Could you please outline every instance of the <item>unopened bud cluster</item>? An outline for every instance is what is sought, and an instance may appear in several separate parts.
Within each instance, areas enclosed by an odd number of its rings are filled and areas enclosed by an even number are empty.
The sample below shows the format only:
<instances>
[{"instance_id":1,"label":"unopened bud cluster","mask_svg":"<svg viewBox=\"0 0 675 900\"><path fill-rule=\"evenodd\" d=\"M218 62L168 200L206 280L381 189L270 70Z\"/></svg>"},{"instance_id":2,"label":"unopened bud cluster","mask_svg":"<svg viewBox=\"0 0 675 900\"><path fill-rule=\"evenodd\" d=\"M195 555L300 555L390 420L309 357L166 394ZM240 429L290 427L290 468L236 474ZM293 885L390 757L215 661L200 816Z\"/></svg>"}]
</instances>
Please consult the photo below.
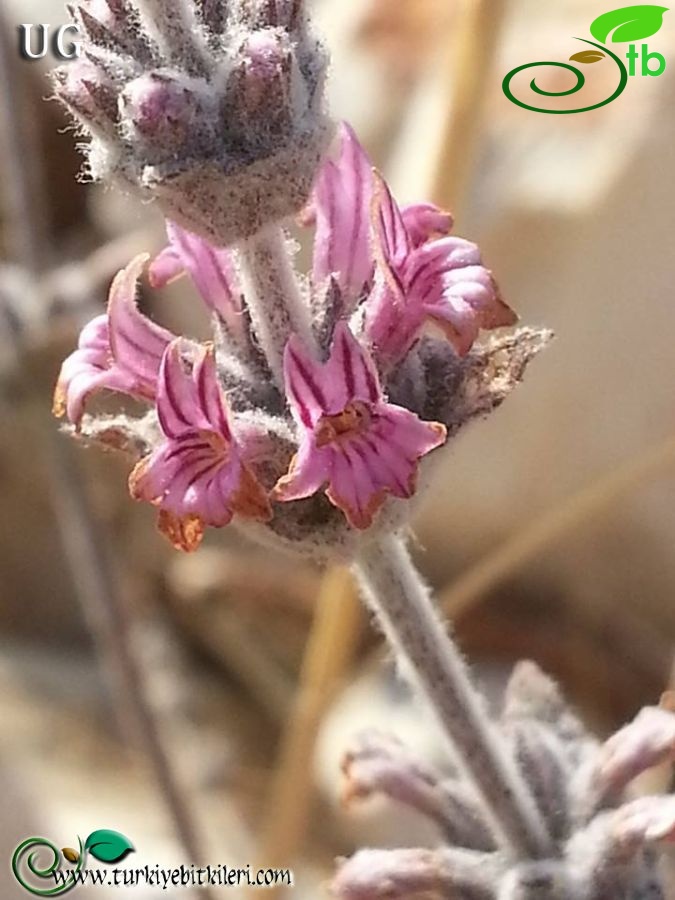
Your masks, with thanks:
<instances>
[{"instance_id":1,"label":"unopened bud cluster","mask_svg":"<svg viewBox=\"0 0 675 900\"><path fill-rule=\"evenodd\" d=\"M420 896L459 898L463 900L665 900L659 869L659 853L675 841L675 799L671 796L652 795L631 800L631 782L640 774L675 759L675 713L671 712L672 700L642 710L636 719L600 745L586 730L553 682L531 662L522 662L517 666L508 685L503 710L494 728L504 752L512 758L531 790L552 848L545 858L518 861L503 851L487 810L454 760L448 777L412 753L394 738L372 732L363 734L344 758L345 800L349 804L378 797L421 814L432 822L438 834L437 848L363 849L342 863L331 888L335 900L412 900Z\"/></svg>"},{"instance_id":2,"label":"unopened bud cluster","mask_svg":"<svg viewBox=\"0 0 675 900\"><path fill-rule=\"evenodd\" d=\"M84 38L82 59L55 72L57 94L89 133L88 174L96 180L116 180L139 190L146 198L158 200L166 216L221 247L256 234L262 226L295 215L307 201L317 168L332 133L324 108L325 53L310 32L299 0L235 0L228 2L169 0L85 0L69 9Z\"/></svg>"}]
</instances>

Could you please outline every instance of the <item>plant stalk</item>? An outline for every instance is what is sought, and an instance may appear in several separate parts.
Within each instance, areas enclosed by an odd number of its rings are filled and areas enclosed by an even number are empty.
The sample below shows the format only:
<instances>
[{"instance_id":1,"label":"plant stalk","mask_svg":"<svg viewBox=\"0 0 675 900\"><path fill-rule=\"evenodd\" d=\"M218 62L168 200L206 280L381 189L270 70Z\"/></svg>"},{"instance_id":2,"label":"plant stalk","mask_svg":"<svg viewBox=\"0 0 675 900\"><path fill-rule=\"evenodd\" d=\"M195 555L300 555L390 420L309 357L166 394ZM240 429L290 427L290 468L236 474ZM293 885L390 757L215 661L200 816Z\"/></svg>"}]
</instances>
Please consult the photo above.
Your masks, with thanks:
<instances>
[{"instance_id":1,"label":"plant stalk","mask_svg":"<svg viewBox=\"0 0 675 900\"><path fill-rule=\"evenodd\" d=\"M403 670L403 674L430 704L452 746L453 753L460 761L485 807L485 813L503 847L518 859L535 859L547 857L551 848L550 835L527 786L488 718L482 698L472 683L465 663L435 610L429 591L418 573L402 540L393 534L375 541L363 550L354 567L367 604L375 615Z\"/></svg>"},{"instance_id":2,"label":"plant stalk","mask_svg":"<svg viewBox=\"0 0 675 900\"><path fill-rule=\"evenodd\" d=\"M270 226L251 239L241 244L239 248L240 272L243 292L255 334L279 389L283 392L284 383L283 364L285 346L291 334L295 333L311 348L314 343L308 305L302 298L297 274L294 270L285 233L278 226Z\"/></svg>"}]
</instances>

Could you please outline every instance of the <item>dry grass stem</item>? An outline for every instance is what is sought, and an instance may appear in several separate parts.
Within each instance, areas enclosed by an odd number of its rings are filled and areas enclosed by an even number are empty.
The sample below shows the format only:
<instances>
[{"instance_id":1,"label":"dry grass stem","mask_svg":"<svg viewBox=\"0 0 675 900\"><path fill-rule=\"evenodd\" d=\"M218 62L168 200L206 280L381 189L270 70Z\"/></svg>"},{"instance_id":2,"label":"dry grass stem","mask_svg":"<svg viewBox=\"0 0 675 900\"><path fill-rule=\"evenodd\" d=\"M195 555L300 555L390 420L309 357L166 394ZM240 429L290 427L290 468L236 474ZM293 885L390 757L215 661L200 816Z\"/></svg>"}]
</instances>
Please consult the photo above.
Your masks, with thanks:
<instances>
[{"instance_id":1,"label":"dry grass stem","mask_svg":"<svg viewBox=\"0 0 675 900\"><path fill-rule=\"evenodd\" d=\"M450 619L456 619L488 592L558 541L605 510L611 504L634 491L646 481L657 477L671 469L675 461L675 438L671 437L593 483L527 525L463 574L442 593L441 602Z\"/></svg>"},{"instance_id":2,"label":"dry grass stem","mask_svg":"<svg viewBox=\"0 0 675 900\"><path fill-rule=\"evenodd\" d=\"M326 574L317 598L314 618L303 661L298 688L282 740L279 761L273 776L268 804L264 813L259 857L261 866L287 866L297 855L302 846L310 820L313 788L313 768L312 763L317 735L324 715L353 659L364 616L350 573L344 568L332 568ZM268 896L277 898L281 889L274 889Z\"/></svg>"}]
</instances>

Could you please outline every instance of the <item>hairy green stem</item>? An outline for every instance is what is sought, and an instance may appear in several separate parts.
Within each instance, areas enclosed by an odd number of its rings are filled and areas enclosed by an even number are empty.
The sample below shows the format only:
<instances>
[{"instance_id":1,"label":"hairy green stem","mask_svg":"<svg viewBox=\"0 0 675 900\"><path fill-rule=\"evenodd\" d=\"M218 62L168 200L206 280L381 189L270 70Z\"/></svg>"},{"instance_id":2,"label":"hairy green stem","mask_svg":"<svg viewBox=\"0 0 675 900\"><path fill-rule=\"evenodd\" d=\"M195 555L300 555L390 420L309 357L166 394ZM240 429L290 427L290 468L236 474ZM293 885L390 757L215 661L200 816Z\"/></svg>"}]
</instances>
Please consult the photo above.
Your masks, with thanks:
<instances>
[{"instance_id":1,"label":"hairy green stem","mask_svg":"<svg viewBox=\"0 0 675 900\"><path fill-rule=\"evenodd\" d=\"M402 540L390 534L370 544L361 554L354 567L368 605L375 615L403 670L404 675L430 704L451 743L454 752L483 802L486 815L503 847L520 859L544 858L550 851L550 836L526 784L487 716L483 699L473 685L465 663L435 609L428 589L418 573Z\"/></svg>"}]
</instances>

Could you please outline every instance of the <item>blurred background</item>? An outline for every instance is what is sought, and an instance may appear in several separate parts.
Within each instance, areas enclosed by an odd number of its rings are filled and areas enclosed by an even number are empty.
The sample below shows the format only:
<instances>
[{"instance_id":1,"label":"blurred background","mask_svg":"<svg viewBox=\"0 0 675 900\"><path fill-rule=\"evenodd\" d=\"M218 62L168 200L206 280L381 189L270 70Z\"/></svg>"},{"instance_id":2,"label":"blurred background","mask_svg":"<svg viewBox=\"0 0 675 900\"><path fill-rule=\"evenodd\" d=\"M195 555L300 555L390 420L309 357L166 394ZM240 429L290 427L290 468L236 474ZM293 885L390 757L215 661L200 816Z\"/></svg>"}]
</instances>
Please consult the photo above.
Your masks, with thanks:
<instances>
[{"instance_id":1,"label":"blurred background","mask_svg":"<svg viewBox=\"0 0 675 900\"><path fill-rule=\"evenodd\" d=\"M7 861L22 838L42 833L64 847L97 828L114 828L131 837L138 849L132 863L176 865L196 852L208 863L293 867L298 897L320 897L335 858L363 844L394 845L425 839L413 815L372 803L346 811L340 801L340 756L362 727L386 727L437 761L441 750L434 727L400 687L343 571L324 573L245 543L231 530L210 533L199 554L179 557L155 531L153 511L128 499L125 461L65 443L49 413L53 382L83 323L103 308L111 276L135 253L163 246L160 213L99 186L78 183L76 139L50 94L45 72L55 61L23 62L18 54L17 24L67 21L53 0L1 0L3 41L0 183L0 497L0 857ZM555 676L591 727L601 736L656 700L670 682L675 634L675 393L673 387L674 287L675 18L648 42L670 61L662 77L634 77L619 100L594 112L571 116L538 115L507 102L500 85L505 72L527 61L568 58L606 4L592 0L558 0L554 8L525 0L315 0L317 22L332 51L331 101L336 115L350 120L401 200L431 199L455 211L458 233L480 243L508 301L525 323L553 328L558 339L530 368L524 385L490 421L473 426L454 443L416 520L418 564L436 590L483 685L494 696L515 659L530 657ZM201 307L186 282L143 299L154 315L176 330L200 335L206 325ZM23 176L13 169L8 122L16 127L25 164ZM1 862L2 898L24 897ZM541 73L540 84L554 88L561 75ZM587 78L613 78L603 62ZM139 889L131 894L150 898L163 892ZM32 210L28 233L21 207Z\"/></svg>"}]
</instances>

